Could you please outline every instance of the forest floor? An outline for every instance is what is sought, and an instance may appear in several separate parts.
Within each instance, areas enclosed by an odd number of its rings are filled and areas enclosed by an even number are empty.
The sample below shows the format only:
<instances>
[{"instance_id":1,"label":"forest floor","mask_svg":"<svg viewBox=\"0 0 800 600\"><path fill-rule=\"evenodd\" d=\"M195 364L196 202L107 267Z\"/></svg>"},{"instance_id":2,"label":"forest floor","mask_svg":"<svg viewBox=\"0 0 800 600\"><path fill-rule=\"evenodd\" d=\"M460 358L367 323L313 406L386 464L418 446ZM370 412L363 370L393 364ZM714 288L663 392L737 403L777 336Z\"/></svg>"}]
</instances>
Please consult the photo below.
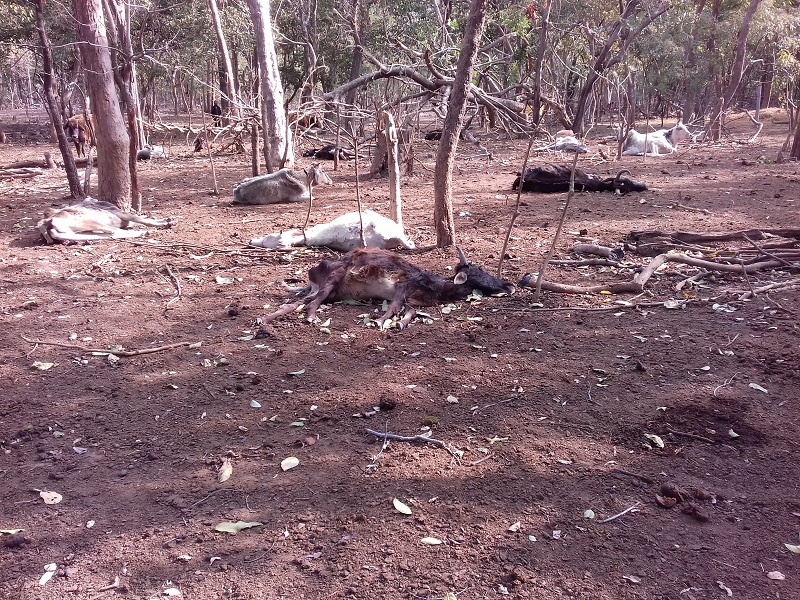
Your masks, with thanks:
<instances>
[{"instance_id":1,"label":"forest floor","mask_svg":"<svg viewBox=\"0 0 800 600\"><path fill-rule=\"evenodd\" d=\"M800 558L785 545L800 545L800 334L800 290L779 290L742 300L749 289L798 277L788 268L740 275L720 273L675 290L699 268L670 262L655 273L639 296L542 294L543 309L531 305L532 291L432 308L406 330L382 332L364 325L364 315L381 307L338 304L322 308L323 328L290 315L274 322L272 338L252 339L255 322L287 299L277 281L301 277L330 252L322 248L285 253L241 249L250 238L302 224L306 205L231 206L231 189L249 174L249 158L239 153L215 157L220 195L215 197L208 157L193 155L181 140L168 158L140 165L145 213L175 219L175 226L141 241L47 246L34 227L45 209L65 202L66 181L60 168L29 179L0 180L0 561L0 598L21 599L159 598L180 594L186 599L375 598L397 599L574 598L597 600L800 599ZM595 151L582 157L578 166L611 175L625 166L651 190L627 195L577 194L571 202L555 258L570 259L577 239L619 248L632 230L716 232L800 226L800 165L774 163L789 128L785 118L771 110L761 137L748 144L753 127L746 118L732 120L723 143L686 146L671 156L603 162ZM494 160L463 143L455 172L455 221L460 245L471 260L494 273L515 202L510 189L526 144L480 133ZM502 275L513 282L538 268L552 241L565 195L524 194ZM414 174L402 180L405 228L419 248L435 243L432 215L434 143L419 141ZM11 140L0 148L0 165L56 152L44 127L0 114ZM623 283L651 259L628 253L620 267L550 265L546 279L580 285ZM332 186L316 187L313 223L356 209L354 164L342 163ZM363 206L388 213L387 180L361 178ZM452 250L423 250L406 258L439 274L457 263ZM447 447L393 441L385 448L367 428L411 437L429 431ZM149 349L184 342L190 345L115 360L90 349ZM234 535L214 529L222 522L258 523ZM674 508L659 507L657 497L681 498ZM737 240L715 244L720 248L753 247ZM532 162L571 160L541 153ZM226 482L217 481L223 464L233 467ZM280 465L291 456L300 464L285 472ZM22 337L63 344L29 344Z\"/></svg>"}]
</instances>

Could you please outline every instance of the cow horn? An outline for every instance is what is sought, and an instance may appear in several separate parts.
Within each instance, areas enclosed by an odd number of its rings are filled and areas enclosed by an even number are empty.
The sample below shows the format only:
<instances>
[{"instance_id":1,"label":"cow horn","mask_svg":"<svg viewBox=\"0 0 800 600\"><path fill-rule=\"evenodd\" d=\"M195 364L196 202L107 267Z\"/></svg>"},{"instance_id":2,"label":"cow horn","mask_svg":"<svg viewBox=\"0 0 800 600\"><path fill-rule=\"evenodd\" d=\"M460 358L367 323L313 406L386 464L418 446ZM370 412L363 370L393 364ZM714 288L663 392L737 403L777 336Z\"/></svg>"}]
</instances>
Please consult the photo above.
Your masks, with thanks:
<instances>
[{"instance_id":1,"label":"cow horn","mask_svg":"<svg viewBox=\"0 0 800 600\"><path fill-rule=\"evenodd\" d=\"M461 249L457 246L456 245L456 249L458 253L460 261L459 265L467 265L468 263L467 259L465 255Z\"/></svg>"},{"instance_id":2,"label":"cow horn","mask_svg":"<svg viewBox=\"0 0 800 600\"><path fill-rule=\"evenodd\" d=\"M614 186L617 190L619 188L619 184L621 176L624 174L631 175L631 174L630 170L626 169L621 169L617 174L614 179Z\"/></svg>"}]
</instances>

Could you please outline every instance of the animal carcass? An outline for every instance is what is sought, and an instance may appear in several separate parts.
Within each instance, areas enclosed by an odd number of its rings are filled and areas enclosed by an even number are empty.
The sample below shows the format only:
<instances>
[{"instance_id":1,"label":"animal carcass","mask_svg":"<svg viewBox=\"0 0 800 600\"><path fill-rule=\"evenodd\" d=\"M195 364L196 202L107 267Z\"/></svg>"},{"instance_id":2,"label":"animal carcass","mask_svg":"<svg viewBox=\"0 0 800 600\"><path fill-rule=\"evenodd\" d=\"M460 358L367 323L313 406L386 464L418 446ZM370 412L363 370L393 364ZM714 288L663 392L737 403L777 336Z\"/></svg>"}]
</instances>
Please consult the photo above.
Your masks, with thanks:
<instances>
[{"instance_id":1,"label":"animal carcass","mask_svg":"<svg viewBox=\"0 0 800 600\"><path fill-rule=\"evenodd\" d=\"M46 210L43 219L37 224L37 228L48 243L61 242L93 241L97 240L131 238L146 235L148 230L128 230L129 223L138 223L148 227L163 228L171 227L171 220L151 219L123 211L113 204L88 198L75 204Z\"/></svg>"},{"instance_id":2,"label":"animal carcass","mask_svg":"<svg viewBox=\"0 0 800 600\"><path fill-rule=\"evenodd\" d=\"M571 171L571 166L547 163L538 167L526 169L524 180L522 184L523 191L546 193L554 193L565 192L569 190ZM590 173L576 167L574 187L575 191L588 191L592 192L605 191L615 191L621 194L646 191L648 186L621 176L625 173L630 174L627 169L621 170L615 177L603 178L595 174ZM514 191L519 187L521 178L518 176L513 184Z\"/></svg>"},{"instance_id":3,"label":"animal carcass","mask_svg":"<svg viewBox=\"0 0 800 600\"><path fill-rule=\"evenodd\" d=\"M392 249L398 248L411 249L415 247L413 242L405 236L402 228L392 220L370 210L364 210L360 221L358 212L347 213L329 222L316 225L305 230L305 237L301 229L294 229L250 240L250 245L264 248L285 250L295 246L310 246L327 247L340 251L348 251L361 247L360 230L362 221L366 246L371 248Z\"/></svg>"},{"instance_id":4,"label":"animal carcass","mask_svg":"<svg viewBox=\"0 0 800 600\"><path fill-rule=\"evenodd\" d=\"M313 186L321 184L332 184L330 177L317 165L313 165L304 171L294 170L286 168L271 174L246 179L233 190L234 196L233 204L250 205L257 205L294 202L304 202L310 199Z\"/></svg>"},{"instance_id":5,"label":"animal carcass","mask_svg":"<svg viewBox=\"0 0 800 600\"><path fill-rule=\"evenodd\" d=\"M511 294L515 291L515 285L495 278L479 267L468 263L462 251L458 249L459 259L454 278L449 280L423 270L390 251L375 249L361 249L351 251L337 259L325 260L308 271L309 284L304 288L293 290L304 296L300 302L284 305L275 312L264 318L265 323L293 311L304 304L308 321L317 320L316 312L323 302L332 302L349 299L366 301L371 300L386 300L390 303L383 315L375 321L381 326L406 307L406 314L398 324L401 329L415 317L415 307L429 306L464 299L476 290L488 295Z\"/></svg>"}]
</instances>

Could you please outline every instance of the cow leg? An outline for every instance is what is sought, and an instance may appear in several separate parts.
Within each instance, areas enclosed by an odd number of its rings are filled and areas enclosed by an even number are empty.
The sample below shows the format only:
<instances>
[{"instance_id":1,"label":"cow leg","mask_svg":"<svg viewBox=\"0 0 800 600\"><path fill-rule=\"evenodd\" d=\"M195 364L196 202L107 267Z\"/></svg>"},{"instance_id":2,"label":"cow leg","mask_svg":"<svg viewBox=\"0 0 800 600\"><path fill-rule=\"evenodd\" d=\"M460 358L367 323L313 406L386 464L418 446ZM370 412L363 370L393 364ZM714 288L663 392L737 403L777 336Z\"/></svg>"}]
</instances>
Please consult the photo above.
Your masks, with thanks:
<instances>
[{"instance_id":1,"label":"cow leg","mask_svg":"<svg viewBox=\"0 0 800 600\"><path fill-rule=\"evenodd\" d=\"M398 284L395 288L395 292L391 301L383 315L376 320L380 329L384 329L384 323L399 313L402 308L406 305L406 289L404 285ZM402 330L403 326L400 327Z\"/></svg>"},{"instance_id":2,"label":"cow leg","mask_svg":"<svg viewBox=\"0 0 800 600\"><path fill-rule=\"evenodd\" d=\"M331 294L335 290L341 285L345 277L347 271L347 267L342 266L329 273L324 283L319 289L316 294L307 296L306 299L311 300L306 305L306 309L307 321L312 322L317 321L316 312L322 304Z\"/></svg>"}]
</instances>

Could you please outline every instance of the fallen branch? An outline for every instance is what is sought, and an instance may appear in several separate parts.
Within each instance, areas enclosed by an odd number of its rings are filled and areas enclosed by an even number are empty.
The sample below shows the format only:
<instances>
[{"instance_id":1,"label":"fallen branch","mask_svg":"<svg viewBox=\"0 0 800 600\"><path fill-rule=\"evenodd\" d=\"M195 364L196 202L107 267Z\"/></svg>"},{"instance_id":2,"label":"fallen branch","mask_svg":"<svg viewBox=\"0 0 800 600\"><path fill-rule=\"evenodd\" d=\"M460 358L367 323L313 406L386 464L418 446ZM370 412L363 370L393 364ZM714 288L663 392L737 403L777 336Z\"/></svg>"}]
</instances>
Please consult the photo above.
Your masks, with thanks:
<instances>
[{"instance_id":1,"label":"fallen branch","mask_svg":"<svg viewBox=\"0 0 800 600\"><path fill-rule=\"evenodd\" d=\"M618 468L612 469L612 473L613 472L632 477L638 479L643 482L651 485L655 483L655 481L649 477Z\"/></svg>"},{"instance_id":2,"label":"fallen branch","mask_svg":"<svg viewBox=\"0 0 800 600\"><path fill-rule=\"evenodd\" d=\"M716 443L712 439L702 436L694 434L682 432L667 428L667 432L670 434L681 437L684 437L701 441L711 444Z\"/></svg>"},{"instance_id":3,"label":"fallen branch","mask_svg":"<svg viewBox=\"0 0 800 600\"><path fill-rule=\"evenodd\" d=\"M79 350L86 353L111 354L121 357L130 357L154 353L185 346L199 345L202 342L180 342L157 347L137 350L114 350L93 348L89 348L78 345L51 341L30 339L21 335L20 337L25 341L32 344L39 344Z\"/></svg>"},{"instance_id":4,"label":"fallen branch","mask_svg":"<svg viewBox=\"0 0 800 600\"><path fill-rule=\"evenodd\" d=\"M164 309L165 311L170 308L170 304L182 298L182 287L179 279L174 273L171 269L169 265L166 265L165 268L167 272L173 281L176 288L176 295L172 299L168 301Z\"/></svg>"},{"instance_id":5,"label":"fallen branch","mask_svg":"<svg viewBox=\"0 0 800 600\"><path fill-rule=\"evenodd\" d=\"M424 435L408 436L403 436L395 434L378 432L367 428L366 432L379 438L385 440L392 440L412 443L421 442L429 443L443 448L447 450L445 442L433 438L425 437Z\"/></svg>"},{"instance_id":6,"label":"fallen branch","mask_svg":"<svg viewBox=\"0 0 800 600\"><path fill-rule=\"evenodd\" d=\"M646 283L659 267L668 262L675 262L703 268L709 271L716 271L742 274L746 275L764 269L782 266L782 262L778 260L763 261L750 264L723 264L671 252L655 256L641 272L636 274L631 282L627 282L586 286L581 286L541 281L541 289L552 292L570 294L595 294L603 292L612 294L639 293L643 291ZM529 273L525 275L519 283L519 287L537 287L530 284L533 275Z\"/></svg>"},{"instance_id":7,"label":"fallen branch","mask_svg":"<svg viewBox=\"0 0 800 600\"><path fill-rule=\"evenodd\" d=\"M630 241L643 242L655 238L669 238L689 243L699 243L721 241L744 240L748 238L758 240L766 239L770 236L787 238L800 239L800 229L794 228L786 228L782 229L765 229L761 230L755 229L723 233L705 233L677 231L673 232L666 232L655 230L631 231L628 237Z\"/></svg>"}]
</instances>

